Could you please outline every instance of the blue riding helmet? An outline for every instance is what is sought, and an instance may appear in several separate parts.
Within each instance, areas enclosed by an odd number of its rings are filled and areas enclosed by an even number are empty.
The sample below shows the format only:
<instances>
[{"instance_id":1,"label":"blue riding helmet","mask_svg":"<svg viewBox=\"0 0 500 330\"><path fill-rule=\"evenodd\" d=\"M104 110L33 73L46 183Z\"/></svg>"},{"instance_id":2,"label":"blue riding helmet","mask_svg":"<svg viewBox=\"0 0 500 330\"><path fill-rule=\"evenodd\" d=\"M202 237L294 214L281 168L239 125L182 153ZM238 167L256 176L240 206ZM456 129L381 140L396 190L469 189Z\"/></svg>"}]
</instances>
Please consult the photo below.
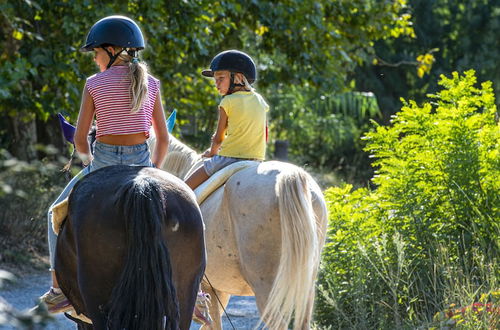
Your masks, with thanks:
<instances>
[{"instance_id":1,"label":"blue riding helmet","mask_svg":"<svg viewBox=\"0 0 500 330\"><path fill-rule=\"evenodd\" d=\"M126 48L144 49L145 45L143 35L138 25L131 19L127 17L115 15L106 17L95 23L91 28L87 36L85 44L81 49L81 51L86 52L91 51L95 48L110 45Z\"/></svg>"},{"instance_id":2,"label":"blue riding helmet","mask_svg":"<svg viewBox=\"0 0 500 330\"><path fill-rule=\"evenodd\" d=\"M213 77L215 71L221 71L225 70L229 71L233 73L242 73L246 77L247 81L251 84L256 81L257 77L257 73L256 66L254 62L250 56L245 53L241 51L235 50L228 50L220 53L215 56L212 60L210 65L210 69L203 70L202 75L209 77Z\"/></svg>"}]
</instances>

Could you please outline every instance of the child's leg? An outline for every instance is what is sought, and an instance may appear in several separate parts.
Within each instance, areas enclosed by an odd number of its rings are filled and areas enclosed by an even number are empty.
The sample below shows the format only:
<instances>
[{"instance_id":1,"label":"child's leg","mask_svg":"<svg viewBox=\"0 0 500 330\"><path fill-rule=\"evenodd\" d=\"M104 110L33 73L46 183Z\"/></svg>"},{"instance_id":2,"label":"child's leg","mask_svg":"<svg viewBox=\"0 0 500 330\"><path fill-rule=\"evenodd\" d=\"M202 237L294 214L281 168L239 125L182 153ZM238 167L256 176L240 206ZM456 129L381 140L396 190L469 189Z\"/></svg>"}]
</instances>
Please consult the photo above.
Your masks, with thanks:
<instances>
[{"instance_id":1,"label":"child's leg","mask_svg":"<svg viewBox=\"0 0 500 330\"><path fill-rule=\"evenodd\" d=\"M52 207L57 204L61 202L69 196L69 194L76 183L84 176L90 172L88 166L81 171L74 177L71 180L66 186L58 197L53 203L50 207L47 215L48 223L48 242L49 248L50 270L54 272L55 254L57 240L57 236L54 232L52 228ZM56 285L58 283L53 283Z\"/></svg>"},{"instance_id":2,"label":"child's leg","mask_svg":"<svg viewBox=\"0 0 500 330\"><path fill-rule=\"evenodd\" d=\"M46 304L49 312L54 313L64 312L72 308L71 304L60 290L55 273L54 267L55 263L55 255L57 240L57 236L52 228L52 207L67 198L73 187L82 177L89 173L89 168L87 167L78 173L66 186L62 192L50 207L47 215L48 221L48 234L49 254L52 288L39 299Z\"/></svg>"},{"instance_id":3,"label":"child's leg","mask_svg":"<svg viewBox=\"0 0 500 330\"><path fill-rule=\"evenodd\" d=\"M193 190L208 179L209 177L204 168L204 165L199 168L185 180L186 184Z\"/></svg>"}]
</instances>

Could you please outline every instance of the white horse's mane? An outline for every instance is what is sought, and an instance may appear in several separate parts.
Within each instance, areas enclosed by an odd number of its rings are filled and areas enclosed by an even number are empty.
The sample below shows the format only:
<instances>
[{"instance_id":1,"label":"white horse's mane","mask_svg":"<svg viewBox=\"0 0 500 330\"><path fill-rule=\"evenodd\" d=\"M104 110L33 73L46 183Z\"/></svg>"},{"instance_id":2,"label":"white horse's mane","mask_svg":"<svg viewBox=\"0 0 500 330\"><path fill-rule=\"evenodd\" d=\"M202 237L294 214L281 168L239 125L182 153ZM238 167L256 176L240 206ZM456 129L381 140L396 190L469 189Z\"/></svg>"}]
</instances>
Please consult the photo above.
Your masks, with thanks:
<instances>
[{"instance_id":1,"label":"white horse's mane","mask_svg":"<svg viewBox=\"0 0 500 330\"><path fill-rule=\"evenodd\" d=\"M195 164L200 161L201 157L198 153L181 142L176 138L170 134L169 145L169 150L163 169L168 169L169 172L182 179L185 179L188 173L193 166Z\"/></svg>"},{"instance_id":2,"label":"white horse's mane","mask_svg":"<svg viewBox=\"0 0 500 330\"><path fill-rule=\"evenodd\" d=\"M181 142L171 134L169 134L169 144L167 156L165 163L162 168L164 170L184 180L191 167L199 161L202 157L197 152ZM156 137L153 130L151 130L149 139L147 141L150 149L150 153L153 154L156 143Z\"/></svg>"}]
</instances>

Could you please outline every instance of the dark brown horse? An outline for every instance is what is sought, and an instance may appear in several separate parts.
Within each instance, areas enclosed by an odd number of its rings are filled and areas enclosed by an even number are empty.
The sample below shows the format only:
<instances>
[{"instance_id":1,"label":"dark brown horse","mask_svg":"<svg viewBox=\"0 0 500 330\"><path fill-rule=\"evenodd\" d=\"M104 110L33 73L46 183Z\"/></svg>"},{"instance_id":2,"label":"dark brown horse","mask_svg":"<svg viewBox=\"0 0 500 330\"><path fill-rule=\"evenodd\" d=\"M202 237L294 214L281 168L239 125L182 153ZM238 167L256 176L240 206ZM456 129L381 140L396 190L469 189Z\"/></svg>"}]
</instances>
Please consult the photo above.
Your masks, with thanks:
<instances>
[{"instance_id":1,"label":"dark brown horse","mask_svg":"<svg viewBox=\"0 0 500 330\"><path fill-rule=\"evenodd\" d=\"M189 329L198 287L205 268L205 254L202 217L192 192L182 181L163 171L154 168L123 166L109 166L91 173L80 181L74 188L69 198L68 216L58 237L55 268L60 287L73 305L77 313L83 314L92 320L94 329ZM92 329L92 325L78 322L81 329Z\"/></svg>"}]
</instances>

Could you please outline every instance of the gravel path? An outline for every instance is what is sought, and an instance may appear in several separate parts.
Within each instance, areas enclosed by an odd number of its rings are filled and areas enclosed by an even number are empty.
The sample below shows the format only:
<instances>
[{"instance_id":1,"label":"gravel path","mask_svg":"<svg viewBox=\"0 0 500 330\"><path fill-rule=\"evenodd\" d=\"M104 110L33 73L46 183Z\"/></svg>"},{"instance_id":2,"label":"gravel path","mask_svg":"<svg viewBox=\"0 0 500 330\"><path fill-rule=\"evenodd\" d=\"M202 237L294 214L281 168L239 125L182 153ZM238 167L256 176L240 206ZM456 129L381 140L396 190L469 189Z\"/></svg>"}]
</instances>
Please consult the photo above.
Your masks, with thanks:
<instances>
[{"instance_id":1,"label":"gravel path","mask_svg":"<svg viewBox=\"0 0 500 330\"><path fill-rule=\"evenodd\" d=\"M34 306L37 298L46 291L50 284L50 278L48 273L44 272L37 272L25 276L12 284L7 284L4 288L0 289L0 299L4 300L18 310L25 310ZM230 301L227 310L232 323L235 329L252 329L258 322L258 314L254 297L245 297L233 296ZM63 314L57 314L54 322L44 329L50 330L69 329L75 329L74 323L65 318ZM225 316L223 319L223 329L232 329L231 324ZM7 330L16 329L12 326L4 326L0 325L0 330ZM193 322L190 329L191 330L199 329L199 325Z\"/></svg>"}]
</instances>

